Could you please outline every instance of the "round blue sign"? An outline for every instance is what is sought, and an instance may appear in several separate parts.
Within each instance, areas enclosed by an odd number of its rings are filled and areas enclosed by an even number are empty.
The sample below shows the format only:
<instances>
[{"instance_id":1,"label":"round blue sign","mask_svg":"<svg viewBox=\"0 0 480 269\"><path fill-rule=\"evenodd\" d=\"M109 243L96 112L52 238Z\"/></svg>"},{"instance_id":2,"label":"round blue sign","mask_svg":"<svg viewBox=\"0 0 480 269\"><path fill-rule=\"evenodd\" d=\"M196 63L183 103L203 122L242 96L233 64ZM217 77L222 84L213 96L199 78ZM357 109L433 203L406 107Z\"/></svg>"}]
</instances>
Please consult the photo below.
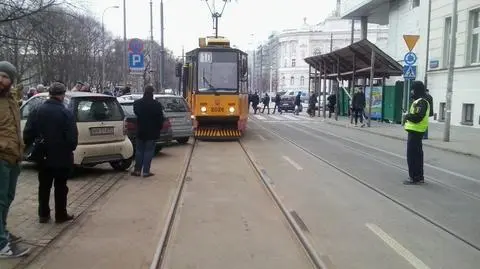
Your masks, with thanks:
<instances>
[{"instance_id":1,"label":"round blue sign","mask_svg":"<svg viewBox=\"0 0 480 269\"><path fill-rule=\"evenodd\" d=\"M131 39L129 43L129 51L131 51L133 53L140 53L142 52L144 48L144 44L143 41L137 38L133 38L135 39Z\"/></svg>"},{"instance_id":2,"label":"round blue sign","mask_svg":"<svg viewBox=\"0 0 480 269\"><path fill-rule=\"evenodd\" d=\"M416 63L417 59L417 58L416 54L412 52L409 52L405 55L404 60L405 64L408 65L414 65Z\"/></svg>"}]
</instances>

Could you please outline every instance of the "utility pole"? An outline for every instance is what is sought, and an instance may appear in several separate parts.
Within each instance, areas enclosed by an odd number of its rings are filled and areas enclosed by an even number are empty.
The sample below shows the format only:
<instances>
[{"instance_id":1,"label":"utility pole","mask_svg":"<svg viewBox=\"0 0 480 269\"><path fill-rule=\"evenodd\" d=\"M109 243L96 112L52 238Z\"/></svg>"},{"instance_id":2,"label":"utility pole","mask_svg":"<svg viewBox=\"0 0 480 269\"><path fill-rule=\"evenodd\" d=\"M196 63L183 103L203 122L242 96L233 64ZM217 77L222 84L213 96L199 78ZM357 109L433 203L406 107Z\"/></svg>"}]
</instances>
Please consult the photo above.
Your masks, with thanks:
<instances>
[{"instance_id":1,"label":"utility pole","mask_svg":"<svg viewBox=\"0 0 480 269\"><path fill-rule=\"evenodd\" d=\"M261 45L260 50L260 75L259 73L260 81L260 85L261 91L265 90L263 89L264 85L263 80L263 73L262 75L263 71L263 45Z\"/></svg>"},{"instance_id":2,"label":"utility pole","mask_svg":"<svg viewBox=\"0 0 480 269\"><path fill-rule=\"evenodd\" d=\"M152 0L150 0L150 33L149 52L150 67L149 74L149 78L150 84L153 84L154 86L154 71L155 73L154 65L153 40L154 42L153 33L153 4Z\"/></svg>"},{"instance_id":3,"label":"utility pole","mask_svg":"<svg viewBox=\"0 0 480 269\"><path fill-rule=\"evenodd\" d=\"M124 26L124 44L123 63L123 77L124 85L122 86L126 87L127 86L129 70L128 69L128 46L127 42L126 23L126 0L123 0L123 6Z\"/></svg>"},{"instance_id":4,"label":"utility pole","mask_svg":"<svg viewBox=\"0 0 480 269\"><path fill-rule=\"evenodd\" d=\"M455 62L456 45L457 23L458 19L457 15L458 5L458 0L453 0L452 22L451 31L449 58L448 75L447 81L446 102L446 109L445 118L444 133L443 142L450 142L450 136L451 114L452 99L453 89L453 82Z\"/></svg>"},{"instance_id":5,"label":"utility pole","mask_svg":"<svg viewBox=\"0 0 480 269\"><path fill-rule=\"evenodd\" d=\"M164 90L164 86L165 80L164 82L165 76L165 57L164 38L164 19L163 4L163 0L161 0L160 5L160 10L161 30L161 48L160 55L161 53L160 72L160 90L163 94Z\"/></svg>"},{"instance_id":6,"label":"utility pole","mask_svg":"<svg viewBox=\"0 0 480 269\"><path fill-rule=\"evenodd\" d=\"M349 43L353 44L354 43L354 39L355 23L355 19L352 19L351 22L351 42Z\"/></svg>"},{"instance_id":7,"label":"utility pole","mask_svg":"<svg viewBox=\"0 0 480 269\"><path fill-rule=\"evenodd\" d=\"M431 16L431 4L432 0L428 0L428 4L427 6L428 10L427 21L427 28L426 47L426 56L425 61L426 61L425 66L424 83L426 89L428 84L428 80L427 71L428 73L429 60L430 36L430 32L431 22L430 24Z\"/></svg>"},{"instance_id":8,"label":"utility pole","mask_svg":"<svg viewBox=\"0 0 480 269\"><path fill-rule=\"evenodd\" d=\"M333 50L333 33L331 33L330 42L330 52L334 51ZM330 80L328 81L329 85L329 91L332 92L332 81Z\"/></svg>"}]
</instances>

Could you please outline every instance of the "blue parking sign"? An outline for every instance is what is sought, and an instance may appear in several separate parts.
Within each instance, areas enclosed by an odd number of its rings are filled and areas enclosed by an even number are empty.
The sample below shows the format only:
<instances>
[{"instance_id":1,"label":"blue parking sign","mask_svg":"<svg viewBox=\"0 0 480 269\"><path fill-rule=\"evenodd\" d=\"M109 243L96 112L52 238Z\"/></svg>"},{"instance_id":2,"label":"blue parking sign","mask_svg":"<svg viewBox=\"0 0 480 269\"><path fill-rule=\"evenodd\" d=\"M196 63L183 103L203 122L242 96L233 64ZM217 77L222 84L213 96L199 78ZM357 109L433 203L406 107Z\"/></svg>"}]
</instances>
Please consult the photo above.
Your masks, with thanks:
<instances>
[{"instance_id":1,"label":"blue parking sign","mask_svg":"<svg viewBox=\"0 0 480 269\"><path fill-rule=\"evenodd\" d=\"M140 69L144 68L144 54L142 53L129 53L129 67L133 69Z\"/></svg>"}]
</instances>

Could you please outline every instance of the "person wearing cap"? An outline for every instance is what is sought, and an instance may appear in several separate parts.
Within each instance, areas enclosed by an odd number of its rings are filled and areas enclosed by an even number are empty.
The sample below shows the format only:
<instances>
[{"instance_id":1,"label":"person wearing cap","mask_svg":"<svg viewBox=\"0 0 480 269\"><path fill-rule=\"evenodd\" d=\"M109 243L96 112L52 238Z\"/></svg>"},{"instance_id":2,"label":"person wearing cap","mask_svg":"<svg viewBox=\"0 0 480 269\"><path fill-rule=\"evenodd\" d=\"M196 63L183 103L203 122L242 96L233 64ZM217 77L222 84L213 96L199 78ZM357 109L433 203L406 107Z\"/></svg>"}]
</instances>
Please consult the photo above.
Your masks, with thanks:
<instances>
[{"instance_id":1,"label":"person wearing cap","mask_svg":"<svg viewBox=\"0 0 480 269\"><path fill-rule=\"evenodd\" d=\"M415 185L424 183L424 157L422 139L428 128L430 110L430 106L426 96L425 85L420 81L414 81L412 84L412 99L414 100L408 112L405 116L405 120L404 129L408 132L407 149L407 159L409 174L409 179L403 183L407 185Z\"/></svg>"},{"instance_id":2,"label":"person wearing cap","mask_svg":"<svg viewBox=\"0 0 480 269\"><path fill-rule=\"evenodd\" d=\"M22 161L23 149L24 148L21 137L20 116L20 112L18 104L11 92L12 86L16 78L16 69L11 63L4 61L0 61L0 114L2 118L0 122L0 218L0 258L11 258L20 257L28 254L30 249L21 247L16 243L21 239L6 230L8 212L15 196L18 177L20 173L20 162Z\"/></svg>"},{"instance_id":3,"label":"person wearing cap","mask_svg":"<svg viewBox=\"0 0 480 269\"><path fill-rule=\"evenodd\" d=\"M37 94L45 92L45 86L42 84L38 84L36 88L37 92Z\"/></svg>"},{"instance_id":4,"label":"person wearing cap","mask_svg":"<svg viewBox=\"0 0 480 269\"><path fill-rule=\"evenodd\" d=\"M67 181L73 166L73 152L76 148L78 143L78 132L75 119L73 113L65 107L63 103L65 96L66 88L64 84L55 81L49 88L49 96L50 98L29 115L24 131L23 136L25 144L29 146L38 141L43 141L42 146L43 155L38 160L39 170L38 177L39 183L38 196L39 204L38 211L40 223L48 223L51 219L49 203L52 184L55 186L54 194L55 202L55 219L56 223L61 223L72 220L75 216L67 214L67 196L68 192Z\"/></svg>"}]
</instances>

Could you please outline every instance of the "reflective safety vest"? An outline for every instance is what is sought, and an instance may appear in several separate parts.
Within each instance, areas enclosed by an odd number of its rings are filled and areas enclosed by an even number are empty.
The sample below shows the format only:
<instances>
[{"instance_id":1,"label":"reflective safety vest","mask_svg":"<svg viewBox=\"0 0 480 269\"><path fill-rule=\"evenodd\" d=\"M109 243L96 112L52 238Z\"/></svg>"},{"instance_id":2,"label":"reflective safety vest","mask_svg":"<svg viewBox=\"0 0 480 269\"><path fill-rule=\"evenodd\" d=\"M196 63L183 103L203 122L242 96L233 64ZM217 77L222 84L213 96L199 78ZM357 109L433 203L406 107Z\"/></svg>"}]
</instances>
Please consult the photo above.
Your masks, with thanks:
<instances>
[{"instance_id":1,"label":"reflective safety vest","mask_svg":"<svg viewBox=\"0 0 480 269\"><path fill-rule=\"evenodd\" d=\"M415 100L412 104L409 111L410 114L414 114L416 113L415 108L416 104L422 100L424 100L427 104L427 110L424 117L420 122L416 123L407 120L404 126L405 130L410 131L420 132L422 133L426 131L428 127L430 109L430 105L428 101L427 100L423 98L418 98L420 99Z\"/></svg>"}]
</instances>

